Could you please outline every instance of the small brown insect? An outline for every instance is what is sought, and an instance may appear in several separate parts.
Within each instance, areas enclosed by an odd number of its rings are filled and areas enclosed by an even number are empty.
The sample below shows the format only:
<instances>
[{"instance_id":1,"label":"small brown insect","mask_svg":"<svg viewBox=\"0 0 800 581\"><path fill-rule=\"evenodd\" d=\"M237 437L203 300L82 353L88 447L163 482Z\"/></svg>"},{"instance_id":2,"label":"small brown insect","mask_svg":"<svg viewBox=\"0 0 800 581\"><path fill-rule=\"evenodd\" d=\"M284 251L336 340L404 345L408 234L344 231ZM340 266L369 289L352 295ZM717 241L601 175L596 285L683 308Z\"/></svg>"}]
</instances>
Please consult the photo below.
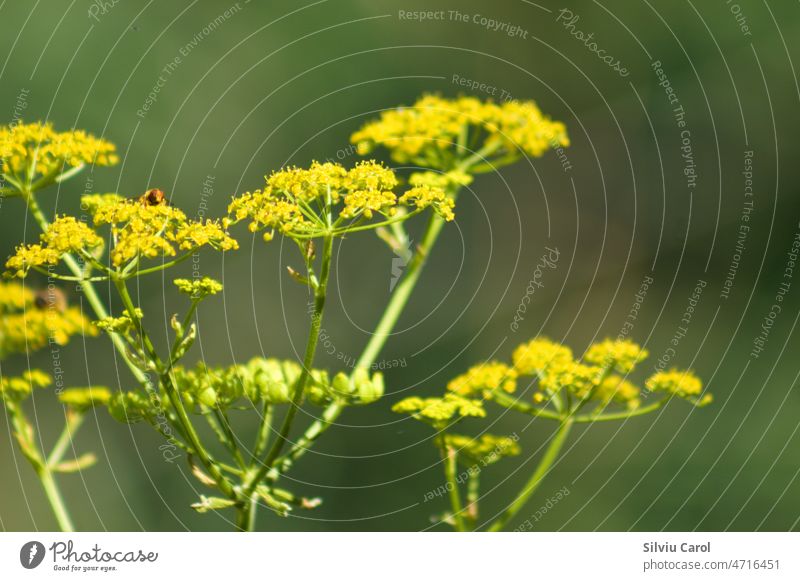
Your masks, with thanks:
<instances>
[{"instance_id":1,"label":"small brown insect","mask_svg":"<svg viewBox=\"0 0 800 581\"><path fill-rule=\"evenodd\" d=\"M53 308L59 312L64 312L68 306L67 298L63 291L55 287L53 288L40 290L35 293L34 302L35 307L41 310Z\"/></svg>"},{"instance_id":2,"label":"small brown insect","mask_svg":"<svg viewBox=\"0 0 800 581\"><path fill-rule=\"evenodd\" d=\"M161 190L156 188L157 189L151 189L144 193L139 199L140 203L145 206L165 206L169 204L165 193Z\"/></svg>"}]
</instances>

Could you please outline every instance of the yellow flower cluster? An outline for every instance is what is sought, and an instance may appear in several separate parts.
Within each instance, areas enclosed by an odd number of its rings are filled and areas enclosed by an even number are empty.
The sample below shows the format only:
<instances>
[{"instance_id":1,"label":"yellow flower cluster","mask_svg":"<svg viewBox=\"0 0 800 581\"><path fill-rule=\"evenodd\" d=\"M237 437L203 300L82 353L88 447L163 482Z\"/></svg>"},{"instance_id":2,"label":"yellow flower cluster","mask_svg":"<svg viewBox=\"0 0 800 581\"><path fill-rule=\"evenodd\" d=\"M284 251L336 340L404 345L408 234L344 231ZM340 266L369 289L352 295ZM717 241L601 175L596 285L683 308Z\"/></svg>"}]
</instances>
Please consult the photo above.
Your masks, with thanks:
<instances>
[{"instance_id":1,"label":"yellow flower cluster","mask_svg":"<svg viewBox=\"0 0 800 581\"><path fill-rule=\"evenodd\" d=\"M25 276L30 268L57 265L65 253L75 253L91 259L94 250L104 242L95 229L106 225L110 225L112 245L110 255L112 266L119 267L139 258L171 257L176 255L178 250L187 254L205 246L224 251L238 249L238 243L228 235L222 223L212 220L189 220L181 210L164 204L149 205L137 200L122 199L113 194L100 197L92 196L88 201L88 206L92 208L94 228L70 216L62 216L56 219L41 237L41 243L18 247L15 255L7 261L6 266L16 276Z\"/></svg>"},{"instance_id":2,"label":"yellow flower cluster","mask_svg":"<svg viewBox=\"0 0 800 581\"><path fill-rule=\"evenodd\" d=\"M637 364L648 357L649 352L638 345L629 340L617 340L607 339L601 342L593 344L587 351L583 359L588 362L599 366L603 368L612 368L621 373L626 374L632 371Z\"/></svg>"},{"instance_id":3,"label":"yellow flower cluster","mask_svg":"<svg viewBox=\"0 0 800 581\"><path fill-rule=\"evenodd\" d=\"M96 331L78 308L61 304L61 291L53 291L52 301L47 290L36 293L16 282L0 283L0 357L13 353L27 353L43 348L51 342L60 345L66 344L71 336L78 334L95 335Z\"/></svg>"},{"instance_id":4,"label":"yellow flower cluster","mask_svg":"<svg viewBox=\"0 0 800 581\"><path fill-rule=\"evenodd\" d=\"M471 132L470 145L479 140L475 148L495 144L504 155L520 155L520 150L531 156L540 156L550 148L570 145L565 126L546 117L533 101L496 103L465 96L449 99L434 95L425 95L409 107L401 107L383 112L378 120L369 122L350 137L361 156L370 153L379 145L387 148L395 161L445 169L453 165L452 160L468 152L458 151L456 145L466 132Z\"/></svg>"},{"instance_id":5,"label":"yellow flower cluster","mask_svg":"<svg viewBox=\"0 0 800 581\"><path fill-rule=\"evenodd\" d=\"M472 175L460 170L456 169L446 172L437 172L429 171L412 173L409 177L409 184L413 186L427 186L444 189L454 187L463 187L471 184L474 179Z\"/></svg>"},{"instance_id":6,"label":"yellow flower cluster","mask_svg":"<svg viewBox=\"0 0 800 581\"><path fill-rule=\"evenodd\" d=\"M458 454L459 459L466 459L468 464L482 466L487 466L493 464L502 458L519 455L521 451L520 447L516 440L510 437L485 434L478 438L457 434L447 434L445 438L448 445L455 449Z\"/></svg>"},{"instance_id":7,"label":"yellow flower cluster","mask_svg":"<svg viewBox=\"0 0 800 581\"><path fill-rule=\"evenodd\" d=\"M447 389L456 394L467 397L473 396L484 397L490 395L483 392L501 389L509 393L515 392L517 374L515 370L504 363L490 361L471 368L464 374L457 377L449 382Z\"/></svg>"},{"instance_id":8,"label":"yellow flower cluster","mask_svg":"<svg viewBox=\"0 0 800 581\"><path fill-rule=\"evenodd\" d=\"M481 401L466 398L449 392L441 398L430 398L410 397L400 401L392 407L393 412L410 414L418 419L436 424L442 424L454 419L458 419L466 417L485 417L486 413Z\"/></svg>"},{"instance_id":9,"label":"yellow flower cluster","mask_svg":"<svg viewBox=\"0 0 800 581\"><path fill-rule=\"evenodd\" d=\"M602 368L583 364L578 362L571 362L560 365L552 365L541 375L539 385L541 390L552 395L562 390L567 390L580 398L586 398L596 394L596 389L603 379L604 372Z\"/></svg>"},{"instance_id":10,"label":"yellow flower cluster","mask_svg":"<svg viewBox=\"0 0 800 581\"><path fill-rule=\"evenodd\" d=\"M134 322L127 312L119 317L106 317L95 322L96 327L110 333L118 333L123 334L128 332L134 328ZM143 311L137 307L135 310L135 314L138 320L143 319Z\"/></svg>"},{"instance_id":11,"label":"yellow flower cluster","mask_svg":"<svg viewBox=\"0 0 800 581\"><path fill-rule=\"evenodd\" d=\"M455 216L453 211L454 205L454 200L448 197L442 189L429 186L418 186L409 190L400 197L400 203L408 205L413 205L420 209L424 209L433 206L436 212L440 214L446 221L452 221Z\"/></svg>"},{"instance_id":12,"label":"yellow flower cluster","mask_svg":"<svg viewBox=\"0 0 800 581\"><path fill-rule=\"evenodd\" d=\"M0 156L3 166L3 172L12 175L21 176L26 175L35 161L35 174L48 175L59 171L65 166L77 167L86 164L109 166L118 163L115 146L109 142L80 130L56 132L50 123L37 122L29 124L19 124L0 126Z\"/></svg>"},{"instance_id":13,"label":"yellow flower cluster","mask_svg":"<svg viewBox=\"0 0 800 581\"><path fill-rule=\"evenodd\" d=\"M31 394L33 388L43 388L51 385L51 379L49 375L39 370L34 369L24 372L20 377L4 377L0 378L0 393L3 401L18 401L26 397Z\"/></svg>"},{"instance_id":14,"label":"yellow flower cluster","mask_svg":"<svg viewBox=\"0 0 800 581\"><path fill-rule=\"evenodd\" d=\"M606 340L592 345L582 359L575 359L570 349L544 337L537 337L517 347L513 353L513 367L493 360L476 366L451 381L447 387L449 392L465 397L479 397L495 400L504 405L511 405L499 394L504 391L510 393L516 389L518 378L522 376L532 376L538 379L538 390L532 395L535 403L544 403L563 394L581 400L592 400L602 407L612 402L634 409L640 406L641 389L623 377L633 371L636 365L647 357L647 351L631 341ZM701 397L702 383L692 372L673 371L656 373L645 384L652 391L664 391L690 401L696 405L704 405L711 401L711 396Z\"/></svg>"},{"instance_id":15,"label":"yellow flower cluster","mask_svg":"<svg viewBox=\"0 0 800 581\"><path fill-rule=\"evenodd\" d=\"M712 402L712 394L701 395L703 390L702 381L690 371L673 370L657 372L644 383L648 390L653 391L663 391L676 396L694 401L699 406L705 405Z\"/></svg>"},{"instance_id":16,"label":"yellow flower cluster","mask_svg":"<svg viewBox=\"0 0 800 581\"><path fill-rule=\"evenodd\" d=\"M538 337L517 347L512 356L514 367L520 375L542 375L549 367L560 367L571 364L573 360L572 351L567 347L554 342L544 337Z\"/></svg>"},{"instance_id":17,"label":"yellow flower cluster","mask_svg":"<svg viewBox=\"0 0 800 581\"><path fill-rule=\"evenodd\" d=\"M625 406L629 409L635 409L639 407L641 403L640 396L641 390L631 382L619 376L613 375L604 379L597 388L595 395L596 399L606 403L615 402Z\"/></svg>"},{"instance_id":18,"label":"yellow flower cluster","mask_svg":"<svg viewBox=\"0 0 800 581\"><path fill-rule=\"evenodd\" d=\"M111 393L108 388L94 386L96 387L76 388L65 389L58 397L62 403L78 411L84 411L96 406L107 406L111 399Z\"/></svg>"},{"instance_id":19,"label":"yellow flower cluster","mask_svg":"<svg viewBox=\"0 0 800 581\"><path fill-rule=\"evenodd\" d=\"M238 249L238 243L228 235L224 227L220 222L212 220L189 220L181 210L163 203L152 205L136 200L123 199L119 201L100 204L94 214L94 226L110 225L114 244L110 253L112 264L118 267L140 257L146 258L167 257L176 256L178 250L188 252L206 246L224 251Z\"/></svg>"},{"instance_id":20,"label":"yellow flower cluster","mask_svg":"<svg viewBox=\"0 0 800 581\"><path fill-rule=\"evenodd\" d=\"M448 219L453 219L453 201L439 188L431 186L414 188L398 199L394 191L399 183L393 171L374 161L362 161L349 170L336 163L321 163L314 161L308 169L292 167L275 172L266 178L266 188L234 197L228 209L228 224L250 219L249 228L251 232L265 231L264 240L271 240L275 231L288 236L314 237L323 235L331 229L330 224L342 219L353 221L372 218L377 214L387 217L395 216L398 203L422 209L431 207ZM333 207L342 203L338 216L334 216Z\"/></svg>"},{"instance_id":21,"label":"yellow flower cluster","mask_svg":"<svg viewBox=\"0 0 800 581\"><path fill-rule=\"evenodd\" d=\"M15 276L24 277L32 267L45 267L57 265L65 253L87 253L103 244L103 240L86 224L71 216L61 216L52 223L46 232L41 235L39 244L26 245L17 247L15 254L7 260L6 266Z\"/></svg>"},{"instance_id":22,"label":"yellow flower cluster","mask_svg":"<svg viewBox=\"0 0 800 581\"><path fill-rule=\"evenodd\" d=\"M221 292L223 288L222 284L215 280L208 277L204 277L201 279L195 279L191 280L185 279L175 279L173 282L181 293L187 295L193 299L201 299Z\"/></svg>"}]
</instances>

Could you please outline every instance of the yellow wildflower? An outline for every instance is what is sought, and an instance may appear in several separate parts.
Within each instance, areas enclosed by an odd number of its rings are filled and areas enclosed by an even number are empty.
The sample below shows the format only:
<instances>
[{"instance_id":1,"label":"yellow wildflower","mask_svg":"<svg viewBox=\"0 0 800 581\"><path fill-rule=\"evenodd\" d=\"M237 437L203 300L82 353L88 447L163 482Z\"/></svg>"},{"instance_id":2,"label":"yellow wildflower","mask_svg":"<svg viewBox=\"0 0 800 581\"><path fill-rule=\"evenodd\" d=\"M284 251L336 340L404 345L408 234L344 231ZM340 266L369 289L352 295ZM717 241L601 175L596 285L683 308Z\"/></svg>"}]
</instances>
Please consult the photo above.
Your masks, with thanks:
<instances>
[{"instance_id":1,"label":"yellow wildflower","mask_svg":"<svg viewBox=\"0 0 800 581\"><path fill-rule=\"evenodd\" d=\"M394 191L399 181L392 170L375 161L362 161L347 171L341 164L313 162L309 169L291 167L275 172L266 178L266 189L243 194L233 199L228 208L229 216L225 223L230 224L250 219L249 230L254 233L264 230L264 240L271 240L275 231L288 236L305 237L318 237L330 234L341 235L347 232L347 226L339 226L341 219L354 221L360 218L371 219L377 214L387 217L396 216L398 200ZM431 186L426 188L421 187L410 191L401 199L401 203L421 208L432 207L450 220L453 216L453 203L440 188ZM335 208L341 204L337 214Z\"/></svg>"},{"instance_id":2,"label":"yellow wildflower","mask_svg":"<svg viewBox=\"0 0 800 581\"><path fill-rule=\"evenodd\" d=\"M115 204L124 201L124 197L118 194L112 193L105 194L88 194L81 197L81 209L93 215L98 211L100 207Z\"/></svg>"},{"instance_id":3,"label":"yellow wildflower","mask_svg":"<svg viewBox=\"0 0 800 581\"><path fill-rule=\"evenodd\" d=\"M450 188L455 186L460 187L470 185L474 179L472 175L460 170L454 170L447 172L437 172L429 171L412 173L409 177L408 183L413 186L427 186L444 189Z\"/></svg>"},{"instance_id":4,"label":"yellow wildflower","mask_svg":"<svg viewBox=\"0 0 800 581\"><path fill-rule=\"evenodd\" d=\"M433 188L429 186L417 186L404 193L400 198L401 203L409 205L413 204L420 209L431 207L447 221L452 221L455 216L453 211L454 205L453 199L447 196L443 190L439 188Z\"/></svg>"},{"instance_id":5,"label":"yellow wildflower","mask_svg":"<svg viewBox=\"0 0 800 581\"><path fill-rule=\"evenodd\" d=\"M180 292L194 299L201 299L221 292L223 288L222 284L215 280L208 277L204 277L201 279L190 280L186 279L176 279L173 281Z\"/></svg>"},{"instance_id":6,"label":"yellow wildflower","mask_svg":"<svg viewBox=\"0 0 800 581\"><path fill-rule=\"evenodd\" d=\"M311 224L306 220L300 207L295 203L282 199L277 199L270 193L258 190L252 193L248 192L235 198L227 208L233 222L237 222L249 218L251 222L248 229L252 232L256 232L266 228L264 236L265 241L271 240L273 230L277 229L284 234L290 235L294 233L301 234L309 231Z\"/></svg>"},{"instance_id":7,"label":"yellow wildflower","mask_svg":"<svg viewBox=\"0 0 800 581\"><path fill-rule=\"evenodd\" d=\"M499 388L509 393L515 392L517 374L515 370L503 363L492 361L471 367L466 373L459 376L449 382L447 389L452 392L462 396L482 396L485 391L492 391Z\"/></svg>"},{"instance_id":8,"label":"yellow wildflower","mask_svg":"<svg viewBox=\"0 0 800 581\"><path fill-rule=\"evenodd\" d=\"M661 371L654 374L645 382L645 386L651 391L664 391L670 394L692 401L699 406L708 404L712 402L712 397L709 393L701 397L703 389L701 380L691 371L684 371L673 369L669 371Z\"/></svg>"},{"instance_id":9,"label":"yellow wildflower","mask_svg":"<svg viewBox=\"0 0 800 581\"><path fill-rule=\"evenodd\" d=\"M181 250L192 250L207 245L217 250L226 251L238 249L238 242L229 236L219 221L209 220L203 221L191 221L181 224L174 233L168 233L169 239L177 243Z\"/></svg>"},{"instance_id":10,"label":"yellow wildflower","mask_svg":"<svg viewBox=\"0 0 800 581\"><path fill-rule=\"evenodd\" d=\"M539 387L547 393L555 393L562 389L566 389L580 398L589 397L593 391L600 383L603 376L604 370L599 367L586 365L574 362L557 365L549 365L541 376Z\"/></svg>"},{"instance_id":11,"label":"yellow wildflower","mask_svg":"<svg viewBox=\"0 0 800 581\"><path fill-rule=\"evenodd\" d=\"M60 393L58 397L61 402L70 407L78 411L84 411L95 406L107 406L111 398L111 392L107 387L96 387L76 388L69 388Z\"/></svg>"},{"instance_id":12,"label":"yellow wildflower","mask_svg":"<svg viewBox=\"0 0 800 581\"><path fill-rule=\"evenodd\" d=\"M12 353L28 353L42 348L51 343L62 345L66 344L71 336L82 333L93 335L97 333L78 308L57 304L56 300L49 301L49 291L43 291L38 295L17 282L0 283L0 357Z\"/></svg>"},{"instance_id":13,"label":"yellow wildflower","mask_svg":"<svg viewBox=\"0 0 800 581\"><path fill-rule=\"evenodd\" d=\"M49 386L52 381L49 375L39 370L34 369L24 372L22 376L14 377L4 377L0 378L0 395L4 401L18 401L26 397L31 394L33 388L43 388Z\"/></svg>"},{"instance_id":14,"label":"yellow wildflower","mask_svg":"<svg viewBox=\"0 0 800 581\"><path fill-rule=\"evenodd\" d=\"M587 362L597 365L604 368L613 368L621 373L626 374L632 371L637 364L648 357L649 353L638 345L630 340L617 340L607 339L601 342L593 344L588 350L583 359Z\"/></svg>"},{"instance_id":15,"label":"yellow wildflower","mask_svg":"<svg viewBox=\"0 0 800 581\"><path fill-rule=\"evenodd\" d=\"M567 347L554 342L544 337L538 337L516 348L512 356L515 370L521 375L539 375L552 366L562 367L572 363L572 351Z\"/></svg>"},{"instance_id":16,"label":"yellow wildflower","mask_svg":"<svg viewBox=\"0 0 800 581\"><path fill-rule=\"evenodd\" d=\"M126 333L134 328L134 322L127 312L118 317L113 317L109 316L95 322L96 327L110 333L118 333L122 334ZM136 319L140 320L143 318L143 313L141 309L137 308L135 310Z\"/></svg>"},{"instance_id":17,"label":"yellow wildflower","mask_svg":"<svg viewBox=\"0 0 800 581\"><path fill-rule=\"evenodd\" d=\"M641 405L640 394L641 390L631 382L613 374L612 376L606 377L598 387L595 394L595 398L604 402L616 402L625 405L630 409L636 409Z\"/></svg>"},{"instance_id":18,"label":"yellow wildflower","mask_svg":"<svg viewBox=\"0 0 800 581\"><path fill-rule=\"evenodd\" d=\"M447 434L444 439L457 453L460 460L466 459L469 465L488 466L505 457L520 455L521 450L517 440L511 437L488 434L483 434L478 438L457 434Z\"/></svg>"},{"instance_id":19,"label":"yellow wildflower","mask_svg":"<svg viewBox=\"0 0 800 581\"><path fill-rule=\"evenodd\" d=\"M550 121L533 101L496 103L471 97L449 99L434 95L425 95L409 107L400 107L383 112L378 120L369 122L350 138L361 155L370 154L378 145L387 148L395 161L443 169L453 166L455 159L467 156L469 152L458 150L456 145L468 133L485 140L476 147L495 145L500 154L507 156L519 155L520 150L537 158L550 148L570 145L563 123Z\"/></svg>"},{"instance_id":20,"label":"yellow wildflower","mask_svg":"<svg viewBox=\"0 0 800 581\"><path fill-rule=\"evenodd\" d=\"M308 169L304 169L296 167L291 167L274 172L267 178L267 193L272 194L283 194L290 197L297 198L307 202L319 198L324 198L330 193L334 200L338 200L339 193L347 176L347 171L339 164L329 162L321 163L314 161Z\"/></svg>"},{"instance_id":21,"label":"yellow wildflower","mask_svg":"<svg viewBox=\"0 0 800 581\"><path fill-rule=\"evenodd\" d=\"M445 423L454 418L459 419L465 417L485 417L486 413L481 401L465 398L449 392L441 398L430 398L410 397L403 400L394 405L392 410L398 413L407 413L418 419L438 424Z\"/></svg>"},{"instance_id":22,"label":"yellow wildflower","mask_svg":"<svg viewBox=\"0 0 800 581\"><path fill-rule=\"evenodd\" d=\"M2 171L7 174L20 176L31 167L31 163L35 161L34 174L47 175L60 171L63 166L77 167L86 164L109 166L118 163L115 146L107 141L98 138L81 130L75 130L63 132L56 132L50 123L37 122L29 124L20 123L11 125L0 126L0 159L2 159Z\"/></svg>"},{"instance_id":23,"label":"yellow wildflower","mask_svg":"<svg viewBox=\"0 0 800 581\"><path fill-rule=\"evenodd\" d=\"M119 267L139 258L173 257L179 250L189 254L206 245L222 251L238 249L238 243L230 237L221 222L210 220L189 220L181 210L165 204L143 204L136 200L121 198L113 194L84 198L84 206L92 211L94 229L70 216L58 217L41 237L41 243L18 248L16 254L7 261L6 266L18 276L24 276L31 267L56 265L66 252L87 255L102 245L103 240L94 230L103 226L110 226L112 245L109 256L114 267Z\"/></svg>"},{"instance_id":24,"label":"yellow wildflower","mask_svg":"<svg viewBox=\"0 0 800 581\"><path fill-rule=\"evenodd\" d=\"M17 247L15 254L7 260L6 266L15 276L24 277L31 268L53 266L57 264L65 253L84 253L102 245L103 241L89 226L71 216L60 216L52 223L46 232L40 235L40 243Z\"/></svg>"}]
</instances>

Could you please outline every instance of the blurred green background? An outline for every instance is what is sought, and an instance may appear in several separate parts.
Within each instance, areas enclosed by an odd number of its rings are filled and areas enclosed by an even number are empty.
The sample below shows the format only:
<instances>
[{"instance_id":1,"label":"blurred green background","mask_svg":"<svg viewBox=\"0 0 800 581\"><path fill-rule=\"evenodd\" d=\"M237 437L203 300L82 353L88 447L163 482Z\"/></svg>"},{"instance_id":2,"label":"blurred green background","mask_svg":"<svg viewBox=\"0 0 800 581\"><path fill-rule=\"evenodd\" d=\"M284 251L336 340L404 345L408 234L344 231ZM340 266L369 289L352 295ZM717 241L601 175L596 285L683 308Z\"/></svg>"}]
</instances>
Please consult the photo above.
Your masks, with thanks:
<instances>
[{"instance_id":1,"label":"blurred green background","mask_svg":"<svg viewBox=\"0 0 800 581\"><path fill-rule=\"evenodd\" d=\"M785 530L798 527L800 512L797 331L800 280L794 280L760 357L751 357L752 344L775 298L800 219L798 145L800 93L792 62L800 62L800 8L796 3L724 2L575 1L566 6L547 2L409 1L136 2L40 1L0 3L0 119L50 119L58 128L82 127L117 143L124 163L79 176L48 196L49 211L76 212L83 191L138 193L160 186L190 215L197 213L209 183L208 215L222 214L232 194L261 186L264 174L284 164L326 159L355 163L348 135L382 108L411 103L421 92L460 93L453 75L487 84L520 99L535 99L547 114L566 123L570 134L569 171L553 153L477 179L460 203L383 357L406 364L386 372L388 395L375 405L350 409L290 474L294 491L325 498L322 507L286 520L260 513L259 528L274 530L419 530L432 526L430 516L446 509L443 500L423 501L443 480L429 429L389 411L392 403L409 394L438 394L450 378L491 355L508 359L515 345L541 332L581 350L594 340L618 335L645 276L654 278L631 334L652 352L643 374L670 345L698 279L707 284L671 364L693 368L709 384L716 403L699 411L677 401L657 416L575 430L562 458L516 525L564 486L570 493L533 525L539 530ZM158 449L160 438L146 425L118 425L101 410L78 435L77 450L94 450L101 459L96 468L60 479L80 530L228 530L231 514L196 515L188 506L202 490L182 466L165 463ZM201 308L201 340L189 355L216 365L260 355L295 358L305 345L307 295L285 275L285 266L301 266L294 248L242 237L242 249L225 257L204 255L202 271L225 280L226 292ZM376 237L364 236L338 244L332 296L324 325L336 353L356 359L389 296L393 254ZM0 439L0 525L5 530L50 529L55 525L32 471L6 436ZM553 425L508 414L490 417L491 432L520 434L524 453L484 473L484 516L498 512L526 479ZM73 341L62 353L67 383L129 387L132 381L105 338ZM138 295L159 339L165 340L168 319L178 306L169 276L143 280ZM729 299L720 296L736 250L743 208L745 151L753 151L754 210ZM0 241L5 252L38 234L18 199L2 201ZM687 188L681 133L652 61L660 61L683 108L697 174L697 188ZM517 333L509 326L545 246L559 248L559 266L547 272ZM628 68L625 78L603 63L557 19L563 7L580 17L572 22ZM55 437L64 413L50 391L36 396L36 419L46 439ZM457 10L469 17L419 22L403 18L399 11ZM473 22L475 14L522 27L514 37ZM317 366L340 370L344 362L322 351ZM160 75L165 79L155 102L139 114ZM47 370L51 357L43 351L29 361ZM28 365L20 358L3 364L6 374ZM304 424L318 411L309 405L300 416Z\"/></svg>"}]
</instances>

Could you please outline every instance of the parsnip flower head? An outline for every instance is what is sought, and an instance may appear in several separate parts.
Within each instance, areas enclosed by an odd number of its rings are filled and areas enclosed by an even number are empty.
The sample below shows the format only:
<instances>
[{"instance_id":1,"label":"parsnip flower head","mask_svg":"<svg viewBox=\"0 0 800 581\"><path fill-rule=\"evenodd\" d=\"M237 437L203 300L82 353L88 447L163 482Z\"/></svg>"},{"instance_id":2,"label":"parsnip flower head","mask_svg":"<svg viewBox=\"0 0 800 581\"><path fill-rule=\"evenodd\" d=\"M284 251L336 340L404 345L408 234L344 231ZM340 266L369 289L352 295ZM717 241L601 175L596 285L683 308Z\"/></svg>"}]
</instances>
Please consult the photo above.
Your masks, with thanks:
<instances>
[{"instance_id":1,"label":"parsnip flower head","mask_svg":"<svg viewBox=\"0 0 800 581\"><path fill-rule=\"evenodd\" d=\"M351 140L361 155L369 154L380 146L389 150L393 159L399 163L412 163L425 167L447 169L454 165L453 160L464 154L458 150L460 145L475 150L488 146L501 156L520 156L521 152L537 158L551 148L570 145L565 126L546 117L533 101L496 103L465 96L451 99L429 94L422 97L409 107L400 107L383 112L378 120L369 122L351 136ZM468 133L469 139L465 144L464 138Z\"/></svg>"},{"instance_id":2,"label":"parsnip flower head","mask_svg":"<svg viewBox=\"0 0 800 581\"><path fill-rule=\"evenodd\" d=\"M0 126L0 156L3 173L33 178L37 175L48 175L59 171L64 166L78 167L85 164L108 166L118 163L118 158L115 147L112 143L96 137L82 130L74 130L62 132L56 132L50 123L37 122L28 124L21 123L12 125ZM34 175L26 176L35 161Z\"/></svg>"},{"instance_id":3,"label":"parsnip flower head","mask_svg":"<svg viewBox=\"0 0 800 581\"><path fill-rule=\"evenodd\" d=\"M607 340L591 345L582 359L574 359L570 349L543 337L537 337L518 346L513 353L513 367L497 361L490 361L475 366L451 381L446 388L449 392L465 397L478 397L495 401L501 405L513 407L515 399L503 394L514 393L519 377L530 376L536 378L536 389L531 395L536 404L548 404L561 399L580 402L580 407L592 401L601 409L611 404L619 404L633 411L641 405L641 389L627 378L637 364L647 357L647 351L631 341ZM645 385L650 391L662 391L682 398L698 406L705 405L711 401L711 395L702 396L702 382L689 371L672 370L668 372L659 372L646 380Z\"/></svg>"},{"instance_id":4,"label":"parsnip flower head","mask_svg":"<svg viewBox=\"0 0 800 581\"><path fill-rule=\"evenodd\" d=\"M200 248L208 246L221 251L237 249L239 244L228 235L222 223L214 220L190 220L181 210L165 204L149 205L112 194L102 197L94 195L87 198L85 207L91 208L93 216L92 227L70 216L59 216L40 238L40 243L18 247L16 254L7 261L6 266L16 276L25 276L31 268L41 268L58 265L65 253L75 254L92 263L97 263L103 240L98 232L105 226L109 226L111 243L110 254L111 265L116 268L123 267L141 259L152 259L162 257L174 257L180 253L185 257Z\"/></svg>"},{"instance_id":5,"label":"parsnip flower head","mask_svg":"<svg viewBox=\"0 0 800 581\"><path fill-rule=\"evenodd\" d=\"M484 434L478 438L457 434L446 434L445 441L458 453L458 459L466 464L484 467L495 463L501 459L507 457L519 455L521 451L520 447L516 440L510 437Z\"/></svg>"},{"instance_id":6,"label":"parsnip flower head","mask_svg":"<svg viewBox=\"0 0 800 581\"><path fill-rule=\"evenodd\" d=\"M452 420L456 420L467 417L485 417L486 413L481 401L462 397L453 393L447 393L441 398L430 398L410 397L402 400L393 406L392 410L398 413L408 413L417 419L438 425L443 425Z\"/></svg>"},{"instance_id":7,"label":"parsnip flower head","mask_svg":"<svg viewBox=\"0 0 800 581\"><path fill-rule=\"evenodd\" d=\"M93 407L100 406L107 406L111 398L111 393L109 389L105 387L93 386L95 387L75 388L70 388L65 390L58 395L59 401L77 411L85 411Z\"/></svg>"},{"instance_id":8,"label":"parsnip flower head","mask_svg":"<svg viewBox=\"0 0 800 581\"><path fill-rule=\"evenodd\" d=\"M4 377L0 378L0 399L6 402L17 402L29 396L34 388L41 388L48 387L52 382L50 376L40 370L35 369L24 372L20 377Z\"/></svg>"},{"instance_id":9,"label":"parsnip flower head","mask_svg":"<svg viewBox=\"0 0 800 581\"><path fill-rule=\"evenodd\" d=\"M399 182L393 171L374 161L362 161L349 170L339 164L313 162L309 168L291 167L275 172L266 178L266 188L234 197L228 209L229 215L228 224L248 220L250 232L264 231L264 239L270 241L276 232L294 238L309 238L344 235L353 227L368 221L377 215L390 219L397 215L397 205L405 205L420 211L430 207L448 220L454 219L453 203L439 187L412 188L399 198L395 192Z\"/></svg>"},{"instance_id":10,"label":"parsnip flower head","mask_svg":"<svg viewBox=\"0 0 800 581\"><path fill-rule=\"evenodd\" d=\"M538 337L517 347L512 356L515 370L521 375L538 375L553 367L559 368L570 365L573 361L571 348L556 343L545 337Z\"/></svg>"},{"instance_id":11,"label":"parsnip flower head","mask_svg":"<svg viewBox=\"0 0 800 581\"><path fill-rule=\"evenodd\" d=\"M208 277L204 277L201 279L195 279L191 280L185 279L175 279L173 282L181 293L188 296L193 299L202 299L208 296L214 295L222 291L223 285L217 281Z\"/></svg>"},{"instance_id":12,"label":"parsnip flower head","mask_svg":"<svg viewBox=\"0 0 800 581\"><path fill-rule=\"evenodd\" d=\"M13 353L29 353L47 346L51 342L64 346L74 334L96 335L97 331L82 314L78 308L58 304L55 298L51 301L47 290L38 294L16 282L0 283L0 357Z\"/></svg>"},{"instance_id":13,"label":"parsnip flower head","mask_svg":"<svg viewBox=\"0 0 800 581\"><path fill-rule=\"evenodd\" d=\"M637 409L641 404L640 396L641 392L640 388L635 385L631 382L617 375L611 375L603 380L599 385L596 392L595 398L608 404L613 402L621 404L630 409Z\"/></svg>"},{"instance_id":14,"label":"parsnip flower head","mask_svg":"<svg viewBox=\"0 0 800 581\"><path fill-rule=\"evenodd\" d=\"M703 388L701 380L690 371L673 370L657 372L646 381L645 386L651 391L663 391L669 394L692 401L699 406L706 405L712 401L711 394L702 395Z\"/></svg>"},{"instance_id":15,"label":"parsnip flower head","mask_svg":"<svg viewBox=\"0 0 800 581\"><path fill-rule=\"evenodd\" d=\"M584 360L595 365L605 368L613 368L617 371L624 374L631 372L639 362L647 358L649 354L647 350L644 349L630 340L617 340L607 339L601 342L593 344L587 351L584 356Z\"/></svg>"},{"instance_id":16,"label":"parsnip flower head","mask_svg":"<svg viewBox=\"0 0 800 581\"><path fill-rule=\"evenodd\" d=\"M491 361L471 367L466 373L455 378L449 382L447 389L456 394L467 397L476 396L481 397L490 395L483 392L501 389L512 394L516 389L517 374L514 369L503 363L494 361Z\"/></svg>"},{"instance_id":17,"label":"parsnip flower head","mask_svg":"<svg viewBox=\"0 0 800 581\"><path fill-rule=\"evenodd\" d=\"M587 398L592 396L595 389L601 383L603 376L603 369L599 367L586 365L576 362L566 364L550 366L542 375L539 383L541 390L549 394L554 394L562 390L566 390L580 398Z\"/></svg>"}]
</instances>

